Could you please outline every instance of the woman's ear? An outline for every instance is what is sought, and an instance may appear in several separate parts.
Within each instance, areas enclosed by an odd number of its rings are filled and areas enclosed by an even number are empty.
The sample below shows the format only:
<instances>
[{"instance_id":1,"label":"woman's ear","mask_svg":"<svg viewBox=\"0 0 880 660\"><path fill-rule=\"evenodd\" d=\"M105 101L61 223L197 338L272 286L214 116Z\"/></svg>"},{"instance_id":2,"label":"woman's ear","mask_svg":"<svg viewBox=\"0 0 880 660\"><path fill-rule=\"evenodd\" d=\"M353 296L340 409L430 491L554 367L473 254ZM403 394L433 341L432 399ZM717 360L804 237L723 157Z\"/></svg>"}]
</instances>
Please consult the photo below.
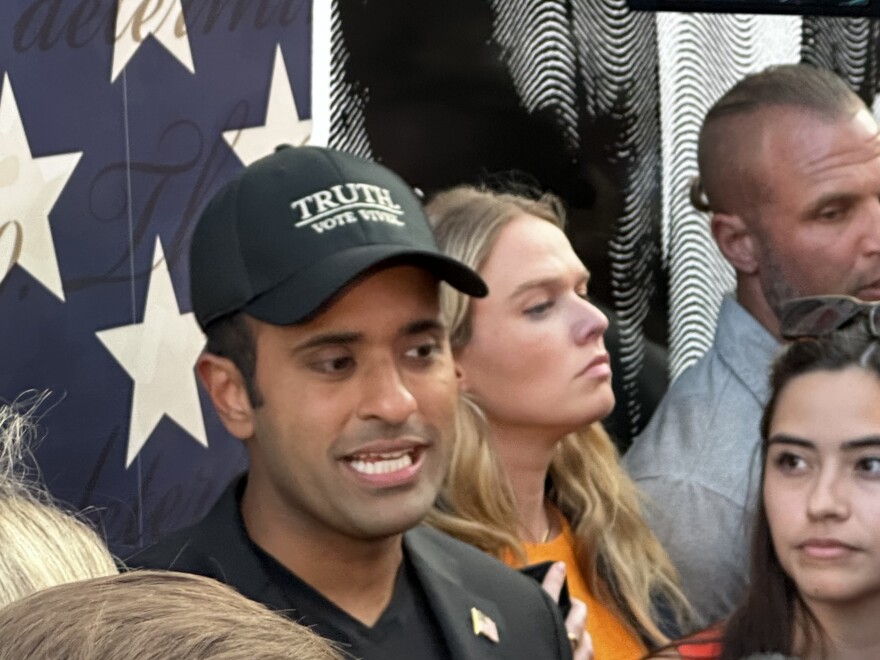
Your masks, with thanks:
<instances>
[{"instance_id":1,"label":"woman's ear","mask_svg":"<svg viewBox=\"0 0 880 660\"><path fill-rule=\"evenodd\" d=\"M745 222L741 216L735 214L713 213L711 220L711 233L722 255L733 267L739 273L751 275L757 273L759 261L757 251L756 237L751 227Z\"/></svg>"},{"instance_id":2,"label":"woman's ear","mask_svg":"<svg viewBox=\"0 0 880 660\"><path fill-rule=\"evenodd\" d=\"M466 392L468 388L464 370L460 362L457 359L454 364L455 364L455 374L458 385L459 391Z\"/></svg>"},{"instance_id":3,"label":"woman's ear","mask_svg":"<svg viewBox=\"0 0 880 660\"><path fill-rule=\"evenodd\" d=\"M254 435L253 410L243 376L230 359L203 351L199 358L196 367L200 379L226 429L234 436L245 441Z\"/></svg>"}]
</instances>

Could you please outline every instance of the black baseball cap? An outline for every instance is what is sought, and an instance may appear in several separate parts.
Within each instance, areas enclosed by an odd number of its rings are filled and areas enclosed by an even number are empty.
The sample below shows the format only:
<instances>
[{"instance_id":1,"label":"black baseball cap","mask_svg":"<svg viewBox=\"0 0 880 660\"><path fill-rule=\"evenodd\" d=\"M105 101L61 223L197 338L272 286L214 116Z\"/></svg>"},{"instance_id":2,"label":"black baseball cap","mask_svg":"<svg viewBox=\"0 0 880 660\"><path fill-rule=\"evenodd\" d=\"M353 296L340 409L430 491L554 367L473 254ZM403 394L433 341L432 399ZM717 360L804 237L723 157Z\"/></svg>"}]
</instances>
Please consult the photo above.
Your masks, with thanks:
<instances>
[{"instance_id":1,"label":"black baseball cap","mask_svg":"<svg viewBox=\"0 0 880 660\"><path fill-rule=\"evenodd\" d=\"M240 310L262 321L278 325L301 323L309 318L353 280L375 267L408 264L423 268L462 292L479 298L487 294L486 285L476 272L439 251L419 199L405 182L384 166L343 152L319 147L292 147L283 145L270 155L250 164L212 198L201 215L192 238L190 257L191 297L196 320L203 329L212 321Z\"/></svg>"}]
</instances>

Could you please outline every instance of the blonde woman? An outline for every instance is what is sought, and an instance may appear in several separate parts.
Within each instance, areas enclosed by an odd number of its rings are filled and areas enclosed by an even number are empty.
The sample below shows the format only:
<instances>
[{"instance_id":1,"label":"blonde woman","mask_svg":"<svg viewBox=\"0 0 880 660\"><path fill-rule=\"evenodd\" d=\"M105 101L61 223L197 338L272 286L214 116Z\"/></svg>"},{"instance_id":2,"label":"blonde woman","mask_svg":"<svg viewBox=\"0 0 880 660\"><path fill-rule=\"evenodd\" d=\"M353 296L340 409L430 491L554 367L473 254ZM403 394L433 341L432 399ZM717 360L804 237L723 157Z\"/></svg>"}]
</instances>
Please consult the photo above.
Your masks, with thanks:
<instances>
[{"instance_id":1,"label":"blonde woman","mask_svg":"<svg viewBox=\"0 0 880 660\"><path fill-rule=\"evenodd\" d=\"M440 246L446 253L476 269L490 288L486 299L471 301L444 286L441 302L450 333L462 395L452 467L443 493L430 517L431 524L517 567L546 560L563 561L571 595L588 603L587 629L597 658L605 660L634 660L646 654L647 647L666 643L676 614L686 610L668 558L641 518L636 488L619 466L617 453L600 422L614 407L610 367L602 337L608 320L588 299L589 274L564 235L561 205L552 195L536 199L461 186L439 194L426 206Z\"/></svg>"},{"instance_id":2,"label":"blonde woman","mask_svg":"<svg viewBox=\"0 0 880 660\"><path fill-rule=\"evenodd\" d=\"M117 568L105 544L95 531L84 522L58 508L40 486L30 478L26 469L26 444L33 432L32 416L46 394L32 394L20 397L16 404L0 406L0 607L40 590L54 585L117 573Z\"/></svg>"}]
</instances>

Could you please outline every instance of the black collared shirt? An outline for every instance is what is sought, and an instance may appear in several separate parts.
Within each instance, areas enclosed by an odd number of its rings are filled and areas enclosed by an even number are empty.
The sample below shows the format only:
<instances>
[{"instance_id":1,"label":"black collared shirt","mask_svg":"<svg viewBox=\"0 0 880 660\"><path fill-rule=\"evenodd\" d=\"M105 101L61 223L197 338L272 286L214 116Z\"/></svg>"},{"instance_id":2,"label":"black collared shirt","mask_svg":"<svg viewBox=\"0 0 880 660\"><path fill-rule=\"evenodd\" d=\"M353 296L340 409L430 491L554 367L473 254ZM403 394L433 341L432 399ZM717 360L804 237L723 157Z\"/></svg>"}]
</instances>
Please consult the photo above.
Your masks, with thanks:
<instances>
[{"instance_id":1,"label":"black collared shirt","mask_svg":"<svg viewBox=\"0 0 880 660\"><path fill-rule=\"evenodd\" d=\"M264 555L248 536L238 508L245 481L236 479L201 522L171 534L126 561L130 567L155 568L195 573L229 583L245 596L304 623L337 628L319 632L332 639L344 635L353 652L369 660L376 658L442 658L448 656L456 660L570 660L571 652L558 608L534 581L515 572L479 550L432 529L420 526L403 534L404 573L384 616L394 621L394 648L384 648L381 621L366 630L379 636L377 640L367 639L367 648L354 647L362 640L348 637L353 626L345 624L347 616L334 607L322 616L321 605L327 606L326 599L309 599L310 588L277 563L274 572L263 559Z\"/></svg>"},{"instance_id":2,"label":"black collared shirt","mask_svg":"<svg viewBox=\"0 0 880 660\"><path fill-rule=\"evenodd\" d=\"M318 634L337 643L345 652L360 660L389 660L418 658L422 660L445 660L450 657L439 626L427 603L427 599L404 549L404 557L397 575L391 600L374 625L368 627L338 607L256 545L254 547L267 574L273 582L281 587L289 601L296 604L295 612L286 613L293 619L312 628Z\"/></svg>"}]
</instances>

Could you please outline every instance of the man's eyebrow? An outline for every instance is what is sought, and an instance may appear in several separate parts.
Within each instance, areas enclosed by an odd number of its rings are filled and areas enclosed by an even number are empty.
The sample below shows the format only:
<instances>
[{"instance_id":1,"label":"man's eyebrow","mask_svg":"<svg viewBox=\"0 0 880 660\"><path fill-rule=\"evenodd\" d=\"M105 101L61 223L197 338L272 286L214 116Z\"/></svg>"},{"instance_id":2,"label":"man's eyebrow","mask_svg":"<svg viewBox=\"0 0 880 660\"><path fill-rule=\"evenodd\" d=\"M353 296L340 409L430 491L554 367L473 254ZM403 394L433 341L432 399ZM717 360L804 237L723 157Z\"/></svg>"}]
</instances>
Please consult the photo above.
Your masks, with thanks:
<instances>
[{"instance_id":1,"label":"man's eyebrow","mask_svg":"<svg viewBox=\"0 0 880 660\"><path fill-rule=\"evenodd\" d=\"M833 192L823 195L807 207L807 215L812 216L818 214L824 208L830 205L835 204L850 205L858 199L857 195L850 193Z\"/></svg>"},{"instance_id":2,"label":"man's eyebrow","mask_svg":"<svg viewBox=\"0 0 880 660\"><path fill-rule=\"evenodd\" d=\"M446 325L437 319L430 318L428 319L420 319L407 324L402 328L400 335L405 337L426 333L446 332Z\"/></svg>"},{"instance_id":3,"label":"man's eyebrow","mask_svg":"<svg viewBox=\"0 0 880 660\"><path fill-rule=\"evenodd\" d=\"M355 332L330 332L316 335L291 349L293 353L329 346L347 346L362 341L364 337L363 333ZM419 319L405 325L399 332L399 336L409 336L429 332L445 332L445 325L437 319Z\"/></svg>"},{"instance_id":4,"label":"man's eyebrow","mask_svg":"<svg viewBox=\"0 0 880 660\"><path fill-rule=\"evenodd\" d=\"M303 351L326 346L343 346L355 343L363 338L362 333L348 332L330 332L316 335L291 349L293 353L298 353Z\"/></svg>"}]
</instances>

